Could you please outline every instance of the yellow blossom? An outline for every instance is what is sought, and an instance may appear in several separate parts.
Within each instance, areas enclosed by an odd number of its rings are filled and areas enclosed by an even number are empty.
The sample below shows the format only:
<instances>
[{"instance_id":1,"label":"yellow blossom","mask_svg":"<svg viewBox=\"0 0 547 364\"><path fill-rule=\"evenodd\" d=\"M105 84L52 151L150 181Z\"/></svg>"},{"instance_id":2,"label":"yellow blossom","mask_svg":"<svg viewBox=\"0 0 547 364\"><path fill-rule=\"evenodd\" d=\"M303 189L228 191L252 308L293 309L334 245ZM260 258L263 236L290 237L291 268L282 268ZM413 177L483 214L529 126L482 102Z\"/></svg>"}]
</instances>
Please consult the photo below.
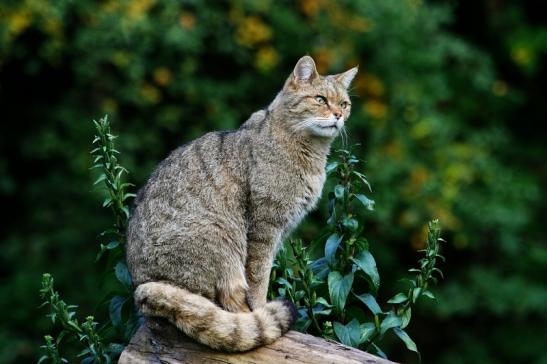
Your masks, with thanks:
<instances>
[{"instance_id":1,"label":"yellow blossom","mask_svg":"<svg viewBox=\"0 0 547 364\"><path fill-rule=\"evenodd\" d=\"M130 0L127 10L128 17L133 20L137 20L142 18L151 7L155 4L155 0L135 0L131 1Z\"/></svg>"},{"instance_id":2,"label":"yellow blossom","mask_svg":"<svg viewBox=\"0 0 547 364\"><path fill-rule=\"evenodd\" d=\"M15 36L21 33L31 24L32 20L32 15L30 11L25 9L20 9L11 14L11 15L8 19L8 28L10 33Z\"/></svg>"},{"instance_id":3,"label":"yellow blossom","mask_svg":"<svg viewBox=\"0 0 547 364\"><path fill-rule=\"evenodd\" d=\"M372 26L373 23L369 20L365 18L358 16L353 16L348 18L347 24L348 28L355 31L360 32L366 32L370 30Z\"/></svg>"},{"instance_id":4,"label":"yellow blossom","mask_svg":"<svg viewBox=\"0 0 547 364\"><path fill-rule=\"evenodd\" d=\"M511 53L511 57L515 63L516 63L522 66L528 66L532 63L533 59L533 55L532 50L527 47L523 46L519 46L514 49L513 49Z\"/></svg>"},{"instance_id":5,"label":"yellow blossom","mask_svg":"<svg viewBox=\"0 0 547 364\"><path fill-rule=\"evenodd\" d=\"M386 104L380 100L372 99L368 101L367 101L364 106L364 111L372 117L376 119L381 119L385 117L387 113L388 109Z\"/></svg>"},{"instance_id":6,"label":"yellow blossom","mask_svg":"<svg viewBox=\"0 0 547 364\"><path fill-rule=\"evenodd\" d=\"M402 157L403 153L403 147L399 140L393 140L386 145L382 148L382 152L386 155L395 159L399 159Z\"/></svg>"},{"instance_id":7,"label":"yellow blossom","mask_svg":"<svg viewBox=\"0 0 547 364\"><path fill-rule=\"evenodd\" d=\"M188 30L190 30L194 28L196 23L195 15L189 12L184 12L180 15L179 20L179 24L184 28Z\"/></svg>"},{"instance_id":8,"label":"yellow blossom","mask_svg":"<svg viewBox=\"0 0 547 364\"><path fill-rule=\"evenodd\" d=\"M413 249L416 250L424 249L426 245L425 244L428 234L428 229L426 225L425 224L422 228L414 232L411 237L411 242L410 242Z\"/></svg>"},{"instance_id":9,"label":"yellow blossom","mask_svg":"<svg viewBox=\"0 0 547 364\"><path fill-rule=\"evenodd\" d=\"M243 19L239 24L238 28L237 28L235 37L237 42L242 45L247 47L251 47L259 43L267 41L271 39L273 34L271 28L266 24L257 16L248 16Z\"/></svg>"},{"instance_id":10,"label":"yellow blossom","mask_svg":"<svg viewBox=\"0 0 547 364\"><path fill-rule=\"evenodd\" d=\"M363 91L367 94L376 97L381 97L385 92L385 88L383 83L375 74L366 73L362 76L362 80L360 86L363 87Z\"/></svg>"},{"instance_id":11,"label":"yellow blossom","mask_svg":"<svg viewBox=\"0 0 547 364\"><path fill-rule=\"evenodd\" d=\"M321 0L300 0L299 2L299 6L301 10L306 16L311 17L315 16L321 9L323 4Z\"/></svg>"},{"instance_id":12,"label":"yellow blossom","mask_svg":"<svg viewBox=\"0 0 547 364\"><path fill-rule=\"evenodd\" d=\"M130 55L125 51L116 51L112 56L112 62L116 65L120 67L123 67L129 64L130 60Z\"/></svg>"},{"instance_id":13,"label":"yellow blossom","mask_svg":"<svg viewBox=\"0 0 547 364\"><path fill-rule=\"evenodd\" d=\"M143 99L148 102L152 104L157 104L161 99L161 94L159 90L155 87L149 84L145 84L141 87L140 92L140 94Z\"/></svg>"},{"instance_id":14,"label":"yellow blossom","mask_svg":"<svg viewBox=\"0 0 547 364\"><path fill-rule=\"evenodd\" d=\"M108 114L110 114L114 113L118 110L118 106L117 102L113 99L112 98L108 98L104 100L103 100L101 104L102 111Z\"/></svg>"},{"instance_id":15,"label":"yellow blossom","mask_svg":"<svg viewBox=\"0 0 547 364\"><path fill-rule=\"evenodd\" d=\"M499 96L503 96L507 94L508 88L507 83L501 80L496 80L492 85L492 91L494 95Z\"/></svg>"},{"instance_id":16,"label":"yellow blossom","mask_svg":"<svg viewBox=\"0 0 547 364\"><path fill-rule=\"evenodd\" d=\"M322 74L326 73L333 61L333 55L331 51L327 48L320 48L316 50L312 54L315 61L318 72Z\"/></svg>"},{"instance_id":17,"label":"yellow blossom","mask_svg":"<svg viewBox=\"0 0 547 364\"><path fill-rule=\"evenodd\" d=\"M277 52L272 46L266 46L268 47L263 47L258 50L256 57L255 64L257 68L263 71L267 71L270 70L277 65L279 57Z\"/></svg>"},{"instance_id":18,"label":"yellow blossom","mask_svg":"<svg viewBox=\"0 0 547 364\"><path fill-rule=\"evenodd\" d=\"M422 187L427 181L429 177L429 174L428 170L423 167L417 167L412 170L410 174L410 183L412 188L417 191L421 189Z\"/></svg>"},{"instance_id":19,"label":"yellow blossom","mask_svg":"<svg viewBox=\"0 0 547 364\"><path fill-rule=\"evenodd\" d=\"M164 67L159 67L161 68L156 68L153 72L153 78L156 84L160 85L161 86L165 86L169 84L171 82L172 78L172 74L171 72L168 68Z\"/></svg>"}]
</instances>

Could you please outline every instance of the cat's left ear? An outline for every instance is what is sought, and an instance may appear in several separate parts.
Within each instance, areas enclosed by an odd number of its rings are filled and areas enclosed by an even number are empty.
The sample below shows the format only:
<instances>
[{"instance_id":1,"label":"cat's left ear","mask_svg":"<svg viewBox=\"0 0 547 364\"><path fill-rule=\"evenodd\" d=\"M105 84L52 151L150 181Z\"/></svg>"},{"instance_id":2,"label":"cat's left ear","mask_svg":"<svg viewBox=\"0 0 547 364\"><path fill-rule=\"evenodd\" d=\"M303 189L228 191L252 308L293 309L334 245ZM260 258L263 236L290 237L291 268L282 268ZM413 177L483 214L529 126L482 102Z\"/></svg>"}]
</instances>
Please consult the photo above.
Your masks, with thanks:
<instances>
[{"instance_id":1,"label":"cat's left ear","mask_svg":"<svg viewBox=\"0 0 547 364\"><path fill-rule=\"evenodd\" d=\"M319 76L316 67L314 60L309 56L305 56L300 58L295 67L292 75L293 79L298 83L312 83L313 80Z\"/></svg>"},{"instance_id":2,"label":"cat's left ear","mask_svg":"<svg viewBox=\"0 0 547 364\"><path fill-rule=\"evenodd\" d=\"M346 89L348 89L352 81L356 75L358 71L358 66L357 66L353 68L352 68L347 71L342 73L335 76L336 80L342 84Z\"/></svg>"}]
</instances>

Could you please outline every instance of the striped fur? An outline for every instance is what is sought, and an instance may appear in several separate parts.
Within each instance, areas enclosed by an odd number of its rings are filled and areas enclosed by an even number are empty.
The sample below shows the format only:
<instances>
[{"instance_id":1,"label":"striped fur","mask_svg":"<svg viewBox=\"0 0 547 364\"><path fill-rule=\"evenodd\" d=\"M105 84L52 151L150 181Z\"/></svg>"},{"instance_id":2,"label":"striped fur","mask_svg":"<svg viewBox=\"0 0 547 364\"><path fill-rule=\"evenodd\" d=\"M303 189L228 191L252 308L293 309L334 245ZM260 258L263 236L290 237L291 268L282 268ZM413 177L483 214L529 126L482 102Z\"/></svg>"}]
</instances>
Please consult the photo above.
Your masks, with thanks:
<instances>
[{"instance_id":1,"label":"striped fur","mask_svg":"<svg viewBox=\"0 0 547 364\"><path fill-rule=\"evenodd\" d=\"M224 350L246 350L272 341L288 329L293 317L290 305L265 301L272 262L280 242L317 203L325 180L325 165L331 142L338 134L349 116L351 107L346 90L357 69L337 75L320 76L311 57L302 57L282 89L267 109L256 112L237 130L225 132L212 132L177 149L161 162L137 196L134 209L128 225L127 262L134 282L137 286L136 298L144 315L165 317L186 333L206 345Z\"/></svg>"},{"instance_id":2,"label":"striped fur","mask_svg":"<svg viewBox=\"0 0 547 364\"><path fill-rule=\"evenodd\" d=\"M165 317L187 335L212 348L224 351L235 352L246 351L255 347L271 343L288 330L294 321L296 312L283 301L271 301L251 312L241 313L234 313L223 310L208 299L172 285L160 282L150 282L138 286L135 293L136 301L144 315Z\"/></svg>"}]
</instances>

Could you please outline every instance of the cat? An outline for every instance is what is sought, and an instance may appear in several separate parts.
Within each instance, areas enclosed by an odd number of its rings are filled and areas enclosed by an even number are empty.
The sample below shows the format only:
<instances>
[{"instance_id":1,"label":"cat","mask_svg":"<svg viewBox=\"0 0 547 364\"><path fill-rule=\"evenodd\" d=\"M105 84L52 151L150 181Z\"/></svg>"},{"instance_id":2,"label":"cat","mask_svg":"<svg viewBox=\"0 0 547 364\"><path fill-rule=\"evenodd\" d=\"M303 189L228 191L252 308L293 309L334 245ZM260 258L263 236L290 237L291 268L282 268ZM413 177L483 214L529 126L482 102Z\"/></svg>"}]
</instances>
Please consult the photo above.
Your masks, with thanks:
<instances>
[{"instance_id":1,"label":"cat","mask_svg":"<svg viewBox=\"0 0 547 364\"><path fill-rule=\"evenodd\" d=\"M319 76L312 57L304 56L298 62L279 93L267 108L256 112L237 130L224 132L211 132L175 150L158 166L137 196L134 210L128 224L127 263L136 287L135 301L144 316L164 317L189 336L214 349L237 352L271 343L290 329L297 315L292 303L280 300L266 302L270 272L276 251L283 239L318 202L325 179L325 165L332 141L340 132L350 114L351 105L347 90L357 71L357 67L337 75Z\"/></svg>"}]
</instances>

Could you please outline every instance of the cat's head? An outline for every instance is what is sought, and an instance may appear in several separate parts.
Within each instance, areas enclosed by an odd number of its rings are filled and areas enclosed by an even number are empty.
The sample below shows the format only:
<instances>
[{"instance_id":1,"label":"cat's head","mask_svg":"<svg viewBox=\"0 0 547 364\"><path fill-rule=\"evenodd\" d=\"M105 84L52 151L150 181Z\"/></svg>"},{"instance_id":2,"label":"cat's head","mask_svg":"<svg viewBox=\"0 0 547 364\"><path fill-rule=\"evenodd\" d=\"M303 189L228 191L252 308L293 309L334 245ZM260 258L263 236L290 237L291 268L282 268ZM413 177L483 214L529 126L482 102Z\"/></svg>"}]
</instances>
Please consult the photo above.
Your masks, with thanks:
<instances>
[{"instance_id":1,"label":"cat's head","mask_svg":"<svg viewBox=\"0 0 547 364\"><path fill-rule=\"evenodd\" d=\"M280 103L277 107L282 107L289 123L289 127L295 132L312 137L327 138L335 138L339 133L350 114L351 108L351 103L348 93L348 89L358 70L357 66L341 74L322 76L318 74L314 60L309 56L304 56L297 63L292 73L287 80L283 89L279 96Z\"/></svg>"}]
</instances>

